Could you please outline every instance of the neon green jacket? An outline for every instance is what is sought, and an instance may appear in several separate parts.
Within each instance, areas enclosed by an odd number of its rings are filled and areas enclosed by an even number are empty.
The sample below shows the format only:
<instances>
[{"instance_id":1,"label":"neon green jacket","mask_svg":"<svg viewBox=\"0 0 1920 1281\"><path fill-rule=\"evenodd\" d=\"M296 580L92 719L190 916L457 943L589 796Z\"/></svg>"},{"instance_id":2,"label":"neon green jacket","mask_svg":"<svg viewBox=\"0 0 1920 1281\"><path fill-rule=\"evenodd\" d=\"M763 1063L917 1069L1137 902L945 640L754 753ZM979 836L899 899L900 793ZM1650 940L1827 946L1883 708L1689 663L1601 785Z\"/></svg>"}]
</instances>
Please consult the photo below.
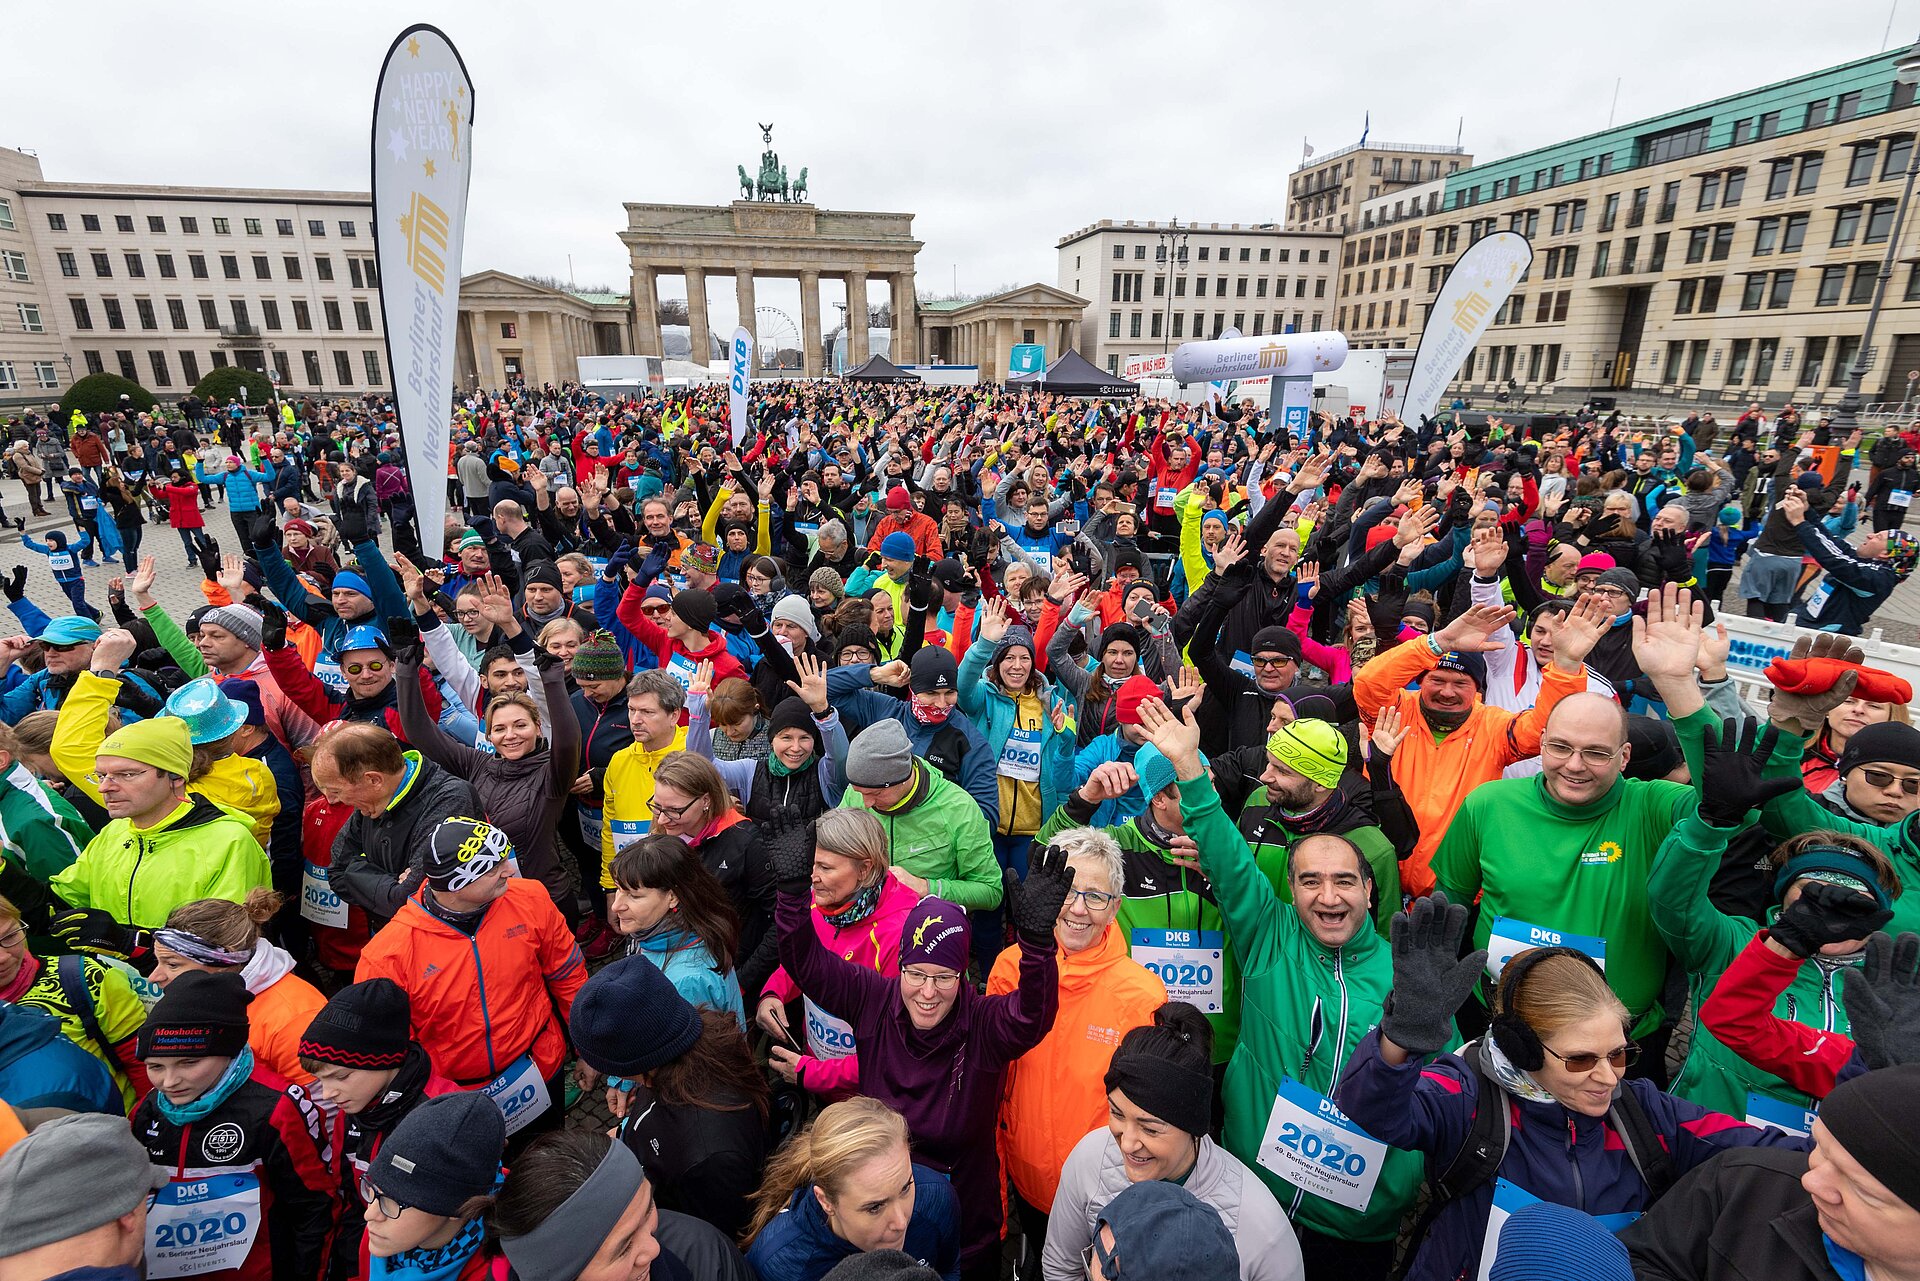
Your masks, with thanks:
<instances>
[{"instance_id":1,"label":"neon green jacket","mask_svg":"<svg viewBox=\"0 0 1920 1281\"><path fill-rule=\"evenodd\" d=\"M272 884L270 866L246 815L191 793L172 813L150 828L137 829L129 819L113 819L70 866L53 878L51 889L73 907L106 909L117 922L149 930L161 927L175 908L203 897L242 903L252 889Z\"/></svg>"}]
</instances>

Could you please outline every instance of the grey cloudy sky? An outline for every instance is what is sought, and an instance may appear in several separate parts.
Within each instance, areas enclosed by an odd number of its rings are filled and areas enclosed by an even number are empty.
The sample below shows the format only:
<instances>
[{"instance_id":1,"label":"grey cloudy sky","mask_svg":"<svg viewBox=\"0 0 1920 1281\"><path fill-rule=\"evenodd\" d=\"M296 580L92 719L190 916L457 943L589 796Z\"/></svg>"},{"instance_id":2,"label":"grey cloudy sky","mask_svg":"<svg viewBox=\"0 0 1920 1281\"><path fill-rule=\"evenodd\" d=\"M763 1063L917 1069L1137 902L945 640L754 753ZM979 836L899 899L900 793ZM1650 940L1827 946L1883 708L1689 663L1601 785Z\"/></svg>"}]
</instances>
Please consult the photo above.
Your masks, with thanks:
<instances>
[{"instance_id":1,"label":"grey cloudy sky","mask_svg":"<svg viewBox=\"0 0 1920 1281\"><path fill-rule=\"evenodd\" d=\"M438 24L461 50L476 88L475 157L464 268L547 273L626 289L622 201L721 203L736 195L735 165L754 169L761 146L755 122L770 120L790 174L808 166L814 202L827 207L915 212L922 295L1054 279L1056 239L1101 217L1279 222L1303 136L1321 153L1355 142L1370 110L1373 140L1450 143L1463 116L1466 148L1483 160L1605 128L1618 76L1620 123L1878 51L1891 14L1896 45L1920 30L1920 2L1871 0L1610 0L1602 9L1468 0L1442 5L1381 0L1226 4L1136 0L981 0L955 5L868 2L675 4L575 0L291 4L45 0L13 7L7 37L14 74L0 144L37 150L49 179L366 190L371 99L379 60L394 34L414 20ZM733 291L724 279L712 286L715 327L732 323ZM797 307L795 286L763 282L762 301Z\"/></svg>"}]
</instances>

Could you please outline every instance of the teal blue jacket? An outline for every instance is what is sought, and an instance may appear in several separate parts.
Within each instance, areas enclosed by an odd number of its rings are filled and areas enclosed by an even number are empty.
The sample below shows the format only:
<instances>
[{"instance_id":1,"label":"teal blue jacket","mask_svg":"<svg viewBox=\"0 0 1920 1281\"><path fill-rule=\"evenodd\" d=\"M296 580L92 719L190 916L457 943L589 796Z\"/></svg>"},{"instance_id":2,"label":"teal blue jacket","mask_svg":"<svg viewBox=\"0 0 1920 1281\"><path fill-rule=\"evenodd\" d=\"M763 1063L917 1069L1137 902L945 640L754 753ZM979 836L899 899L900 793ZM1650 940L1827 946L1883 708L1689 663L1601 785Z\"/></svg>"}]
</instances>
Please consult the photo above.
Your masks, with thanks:
<instances>
[{"instance_id":1,"label":"teal blue jacket","mask_svg":"<svg viewBox=\"0 0 1920 1281\"><path fill-rule=\"evenodd\" d=\"M986 675L986 669L996 645L978 638L969 647L958 673L959 707L974 721L997 761L1015 725L1016 699L1002 691ZM1053 815L1072 790L1076 736L1071 728L1056 733L1049 713L1042 719L1041 814ZM1047 712L1051 711L1056 695L1053 684L1040 674L1038 696Z\"/></svg>"}]
</instances>

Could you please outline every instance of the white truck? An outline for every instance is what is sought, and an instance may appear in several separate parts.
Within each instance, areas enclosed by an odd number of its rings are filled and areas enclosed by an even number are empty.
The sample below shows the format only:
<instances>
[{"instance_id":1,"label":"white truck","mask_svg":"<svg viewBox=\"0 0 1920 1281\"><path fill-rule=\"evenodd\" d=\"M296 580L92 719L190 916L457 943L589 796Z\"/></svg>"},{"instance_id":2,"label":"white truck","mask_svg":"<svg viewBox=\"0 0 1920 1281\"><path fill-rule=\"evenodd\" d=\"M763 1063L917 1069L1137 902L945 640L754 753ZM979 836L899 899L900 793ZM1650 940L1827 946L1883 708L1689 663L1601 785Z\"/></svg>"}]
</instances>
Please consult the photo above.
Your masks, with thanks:
<instances>
[{"instance_id":1,"label":"white truck","mask_svg":"<svg viewBox=\"0 0 1920 1281\"><path fill-rule=\"evenodd\" d=\"M639 396L662 390L664 386L662 362L658 357L625 355L615 356L577 357L578 378L585 388L610 400L623 396Z\"/></svg>"},{"instance_id":2,"label":"white truck","mask_svg":"<svg viewBox=\"0 0 1920 1281\"><path fill-rule=\"evenodd\" d=\"M1314 408L1333 416L1375 419L1388 411L1396 414L1414 364L1415 352L1404 349L1350 350L1341 368L1314 375Z\"/></svg>"}]
</instances>

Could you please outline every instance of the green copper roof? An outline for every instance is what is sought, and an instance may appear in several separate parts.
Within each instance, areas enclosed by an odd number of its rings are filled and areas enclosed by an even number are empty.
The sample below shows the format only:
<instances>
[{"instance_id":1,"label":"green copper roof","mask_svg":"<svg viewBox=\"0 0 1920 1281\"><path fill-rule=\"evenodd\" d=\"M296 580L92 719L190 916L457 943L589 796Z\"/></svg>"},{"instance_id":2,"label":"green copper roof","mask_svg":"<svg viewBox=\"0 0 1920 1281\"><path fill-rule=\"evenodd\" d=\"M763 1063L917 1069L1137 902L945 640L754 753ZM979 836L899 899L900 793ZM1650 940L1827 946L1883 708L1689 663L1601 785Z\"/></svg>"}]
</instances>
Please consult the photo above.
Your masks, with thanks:
<instances>
[{"instance_id":1,"label":"green copper roof","mask_svg":"<svg viewBox=\"0 0 1920 1281\"><path fill-rule=\"evenodd\" d=\"M589 303L599 305L628 305L631 295L606 292L585 292L575 291L572 295Z\"/></svg>"}]
</instances>

